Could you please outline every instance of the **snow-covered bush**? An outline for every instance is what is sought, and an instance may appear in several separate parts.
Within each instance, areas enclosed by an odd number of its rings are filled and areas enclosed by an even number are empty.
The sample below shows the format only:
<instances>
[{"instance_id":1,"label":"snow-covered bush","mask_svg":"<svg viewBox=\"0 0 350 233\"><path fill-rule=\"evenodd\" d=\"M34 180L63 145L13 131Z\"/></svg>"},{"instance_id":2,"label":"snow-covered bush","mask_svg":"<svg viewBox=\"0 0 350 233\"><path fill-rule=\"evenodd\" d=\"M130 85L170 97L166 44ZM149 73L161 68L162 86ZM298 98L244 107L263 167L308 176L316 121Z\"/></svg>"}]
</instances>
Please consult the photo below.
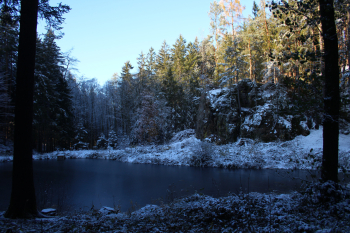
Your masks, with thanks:
<instances>
[{"instance_id":1,"label":"snow-covered bush","mask_svg":"<svg viewBox=\"0 0 350 233\"><path fill-rule=\"evenodd\" d=\"M13 143L10 141L8 141L7 144L8 145L0 144L0 155L12 155L13 153Z\"/></svg>"},{"instance_id":2,"label":"snow-covered bush","mask_svg":"<svg viewBox=\"0 0 350 233\"><path fill-rule=\"evenodd\" d=\"M315 204L330 204L336 202L338 202L346 198L350 198L350 194L349 190L345 190L341 185L332 181L328 181L326 182L319 182L313 183L308 186L305 191L304 200L304 202L307 202Z\"/></svg>"},{"instance_id":3,"label":"snow-covered bush","mask_svg":"<svg viewBox=\"0 0 350 233\"><path fill-rule=\"evenodd\" d=\"M89 146L89 143L84 143L86 142L79 141L79 142L74 144L73 147L75 150L81 150L79 149L87 150Z\"/></svg>"},{"instance_id":4,"label":"snow-covered bush","mask_svg":"<svg viewBox=\"0 0 350 233\"><path fill-rule=\"evenodd\" d=\"M174 143L175 142L179 142L187 138L189 138L194 135L195 135L195 130L193 129L186 129L188 130L184 130L179 132L174 135L170 141L170 142Z\"/></svg>"},{"instance_id":5,"label":"snow-covered bush","mask_svg":"<svg viewBox=\"0 0 350 233\"><path fill-rule=\"evenodd\" d=\"M93 152L89 154L85 157L88 159L97 159L102 157L102 155L96 152Z\"/></svg>"},{"instance_id":6,"label":"snow-covered bush","mask_svg":"<svg viewBox=\"0 0 350 233\"><path fill-rule=\"evenodd\" d=\"M200 142L200 143L195 145L192 149L192 157L190 161L190 165L193 166L197 166L202 167L206 166L211 162L213 158L212 157L214 154L213 144L206 142Z\"/></svg>"},{"instance_id":7,"label":"snow-covered bush","mask_svg":"<svg viewBox=\"0 0 350 233\"><path fill-rule=\"evenodd\" d=\"M118 141L117 136L114 130L110 130L108 134L108 147L110 147L114 149L116 149L117 145L118 145Z\"/></svg>"},{"instance_id":8,"label":"snow-covered bush","mask_svg":"<svg viewBox=\"0 0 350 233\"><path fill-rule=\"evenodd\" d=\"M128 156L124 151L119 150L117 151L113 150L112 152L111 150L107 156L108 159L121 161L125 161Z\"/></svg>"},{"instance_id":9,"label":"snow-covered bush","mask_svg":"<svg viewBox=\"0 0 350 233\"><path fill-rule=\"evenodd\" d=\"M98 149L107 149L108 143L108 141L106 139L104 134L102 132L98 140L97 141L96 145Z\"/></svg>"}]
</instances>

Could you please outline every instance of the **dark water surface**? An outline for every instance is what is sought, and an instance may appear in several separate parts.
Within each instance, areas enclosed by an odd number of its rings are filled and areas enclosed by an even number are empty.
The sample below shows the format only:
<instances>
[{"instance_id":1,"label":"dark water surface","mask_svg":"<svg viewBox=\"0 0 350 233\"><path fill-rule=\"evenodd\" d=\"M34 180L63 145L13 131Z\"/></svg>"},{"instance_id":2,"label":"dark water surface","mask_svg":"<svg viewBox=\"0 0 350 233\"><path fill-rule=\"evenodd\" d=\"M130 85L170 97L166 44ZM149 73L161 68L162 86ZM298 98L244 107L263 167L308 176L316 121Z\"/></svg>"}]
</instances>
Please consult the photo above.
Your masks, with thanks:
<instances>
[{"instance_id":1,"label":"dark water surface","mask_svg":"<svg viewBox=\"0 0 350 233\"><path fill-rule=\"evenodd\" d=\"M204 168L139 164L132 164L109 160L76 159L60 161L52 160L34 161L34 175L39 208L54 207L63 210L72 210L82 208L86 210L103 206L113 207L119 205L122 211L132 210L136 203L136 208L142 207L148 204L158 204L162 201L167 202L180 197L198 192L216 197L225 195L229 193L249 192L269 192L286 193L298 189L302 180L290 178L295 177L310 180L309 172L301 170L290 173L279 170L257 170L241 169L233 170L214 168ZM12 163L1 163L0 168L0 211L6 210L10 201L11 187Z\"/></svg>"}]
</instances>

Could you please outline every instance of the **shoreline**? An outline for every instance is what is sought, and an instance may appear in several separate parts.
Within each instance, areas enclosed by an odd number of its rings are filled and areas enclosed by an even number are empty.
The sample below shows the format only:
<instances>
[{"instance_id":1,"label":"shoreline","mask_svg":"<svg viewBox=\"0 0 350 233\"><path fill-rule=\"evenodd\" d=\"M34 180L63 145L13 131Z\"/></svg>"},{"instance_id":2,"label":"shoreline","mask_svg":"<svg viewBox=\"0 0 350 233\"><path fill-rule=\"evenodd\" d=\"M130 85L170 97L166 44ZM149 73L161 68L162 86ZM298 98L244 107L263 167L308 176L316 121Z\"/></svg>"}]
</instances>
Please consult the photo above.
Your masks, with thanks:
<instances>
[{"instance_id":1,"label":"shoreline","mask_svg":"<svg viewBox=\"0 0 350 233\"><path fill-rule=\"evenodd\" d=\"M235 231L248 232L350 232L350 215L349 202L350 192L349 188L330 182L324 183L312 183L301 192L294 192L290 194L269 194L253 193L233 195L215 198L206 195L196 194L178 199L169 204L155 205L147 205L134 211L121 212L116 208L103 207L99 210L95 209L88 211L77 211L73 213L49 218L41 218L20 220L7 219L3 217L4 212L0 212L0 230L15 232L142 232L231 232Z\"/></svg>"},{"instance_id":2,"label":"shoreline","mask_svg":"<svg viewBox=\"0 0 350 233\"><path fill-rule=\"evenodd\" d=\"M192 136L163 145L151 145L128 147L124 149L110 150L86 150L58 151L41 154L33 154L33 160L57 159L57 156L62 156L66 159L100 159L115 160L127 163L163 165L182 166L207 167L235 169L277 169L300 170L316 170L320 168L322 156L322 129L318 130L311 130L310 135L306 136L298 136L294 139L289 141L271 142L267 143L255 141L250 139L241 139L234 143L223 145L215 145L211 143L201 141ZM350 135L346 135L340 134L339 159L340 171L350 171ZM0 162L12 162L12 156L0 156Z\"/></svg>"}]
</instances>

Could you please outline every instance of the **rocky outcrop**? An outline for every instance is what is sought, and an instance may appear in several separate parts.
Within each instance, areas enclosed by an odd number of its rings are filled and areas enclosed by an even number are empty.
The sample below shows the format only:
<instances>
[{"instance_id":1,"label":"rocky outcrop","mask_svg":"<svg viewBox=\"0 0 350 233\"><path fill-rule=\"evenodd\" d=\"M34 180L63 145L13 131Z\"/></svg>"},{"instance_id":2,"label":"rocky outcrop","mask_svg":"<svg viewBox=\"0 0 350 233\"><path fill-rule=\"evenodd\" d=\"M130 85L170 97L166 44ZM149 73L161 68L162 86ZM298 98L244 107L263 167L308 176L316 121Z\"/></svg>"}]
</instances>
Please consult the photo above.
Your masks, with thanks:
<instances>
[{"instance_id":1,"label":"rocky outcrop","mask_svg":"<svg viewBox=\"0 0 350 233\"><path fill-rule=\"evenodd\" d=\"M290 102L288 96L287 90L281 86L271 83L257 84L247 79L241 81L229 88L225 88L212 90L202 95L197 118L197 123L196 134L197 138L202 139L220 144L234 142L239 138L248 138L255 139L267 142L278 140L290 140L299 135L309 135L309 126L312 126L312 122L308 122L306 116L296 115L292 115L290 109Z\"/></svg>"}]
</instances>

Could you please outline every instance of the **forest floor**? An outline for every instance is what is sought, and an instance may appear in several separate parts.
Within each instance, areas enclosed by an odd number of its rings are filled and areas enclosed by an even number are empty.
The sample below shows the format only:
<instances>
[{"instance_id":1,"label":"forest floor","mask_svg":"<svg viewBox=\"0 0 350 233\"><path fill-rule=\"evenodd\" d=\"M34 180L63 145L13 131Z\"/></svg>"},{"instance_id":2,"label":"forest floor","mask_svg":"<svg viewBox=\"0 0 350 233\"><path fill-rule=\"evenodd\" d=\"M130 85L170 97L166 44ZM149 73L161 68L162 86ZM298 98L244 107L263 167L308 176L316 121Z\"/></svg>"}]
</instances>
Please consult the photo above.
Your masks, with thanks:
<instances>
[{"instance_id":1,"label":"forest floor","mask_svg":"<svg viewBox=\"0 0 350 233\"><path fill-rule=\"evenodd\" d=\"M350 188L329 182L325 183L311 183L301 192L294 192L290 194L263 194L255 193L232 195L218 198L197 194L186 197L165 205L148 205L138 210L132 212L120 213L117 209L105 208L98 210L92 209L86 212L72 212L65 215L27 220L10 220L3 217L4 212L0 212L0 232L319 232L350 232Z\"/></svg>"}]
</instances>

